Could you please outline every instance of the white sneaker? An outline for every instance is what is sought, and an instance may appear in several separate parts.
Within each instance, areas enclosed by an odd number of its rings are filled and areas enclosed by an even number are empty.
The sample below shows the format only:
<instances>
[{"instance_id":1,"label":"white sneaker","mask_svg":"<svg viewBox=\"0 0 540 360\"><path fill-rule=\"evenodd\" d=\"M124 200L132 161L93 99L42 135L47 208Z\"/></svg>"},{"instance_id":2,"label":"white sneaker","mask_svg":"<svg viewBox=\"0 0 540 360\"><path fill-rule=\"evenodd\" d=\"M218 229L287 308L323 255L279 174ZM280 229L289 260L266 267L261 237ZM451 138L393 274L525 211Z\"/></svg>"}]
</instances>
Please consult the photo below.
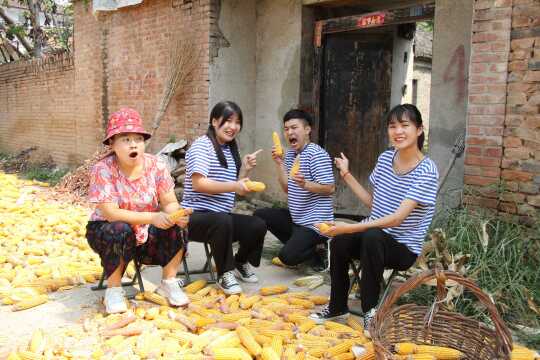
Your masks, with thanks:
<instances>
[{"instance_id":1,"label":"white sneaker","mask_svg":"<svg viewBox=\"0 0 540 360\"><path fill-rule=\"evenodd\" d=\"M242 264L238 263L235 264L235 271L236 277L245 282L251 283L255 283L259 282L257 277L251 268L250 264L246 262L246 263Z\"/></svg>"},{"instance_id":2,"label":"white sneaker","mask_svg":"<svg viewBox=\"0 0 540 360\"><path fill-rule=\"evenodd\" d=\"M238 294L242 292L242 288L241 287L238 283L233 271L229 271L227 272L226 272L218 279L217 284L223 291L225 294L229 295Z\"/></svg>"},{"instance_id":3,"label":"white sneaker","mask_svg":"<svg viewBox=\"0 0 540 360\"><path fill-rule=\"evenodd\" d=\"M186 294L182 290L180 286L178 279L174 278L172 279L163 279L160 285L156 291L160 295L166 297L171 305L176 306L183 306L189 304L189 299Z\"/></svg>"},{"instance_id":4,"label":"white sneaker","mask_svg":"<svg viewBox=\"0 0 540 360\"><path fill-rule=\"evenodd\" d=\"M122 313L127 311L127 307L125 299L125 295L124 290L120 287L110 287L106 289L105 294L104 303L106 310L108 314L118 313Z\"/></svg>"}]
</instances>

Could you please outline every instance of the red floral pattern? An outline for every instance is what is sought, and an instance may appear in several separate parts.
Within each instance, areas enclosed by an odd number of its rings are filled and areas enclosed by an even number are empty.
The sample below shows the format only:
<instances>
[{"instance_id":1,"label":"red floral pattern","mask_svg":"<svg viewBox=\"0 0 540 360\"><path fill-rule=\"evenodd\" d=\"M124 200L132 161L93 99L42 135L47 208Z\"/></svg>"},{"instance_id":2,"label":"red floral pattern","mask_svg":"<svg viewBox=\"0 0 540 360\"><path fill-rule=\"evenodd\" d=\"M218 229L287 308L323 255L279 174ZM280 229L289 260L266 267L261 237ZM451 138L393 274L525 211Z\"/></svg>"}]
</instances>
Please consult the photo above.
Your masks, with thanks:
<instances>
[{"instance_id":1,"label":"red floral pattern","mask_svg":"<svg viewBox=\"0 0 540 360\"><path fill-rule=\"evenodd\" d=\"M91 172L89 193L88 198L91 203L116 203L120 209L142 212L156 212L160 211L159 200L159 196L174 189L174 182L165 163L154 155L144 154L144 170L142 176L134 180L130 180L122 174L118 166L117 159L115 155L110 156L97 163L93 168ZM139 243L145 243L148 237L148 228L149 224L143 225L132 226ZM91 216L90 220L95 221L106 220L97 207Z\"/></svg>"}]
</instances>

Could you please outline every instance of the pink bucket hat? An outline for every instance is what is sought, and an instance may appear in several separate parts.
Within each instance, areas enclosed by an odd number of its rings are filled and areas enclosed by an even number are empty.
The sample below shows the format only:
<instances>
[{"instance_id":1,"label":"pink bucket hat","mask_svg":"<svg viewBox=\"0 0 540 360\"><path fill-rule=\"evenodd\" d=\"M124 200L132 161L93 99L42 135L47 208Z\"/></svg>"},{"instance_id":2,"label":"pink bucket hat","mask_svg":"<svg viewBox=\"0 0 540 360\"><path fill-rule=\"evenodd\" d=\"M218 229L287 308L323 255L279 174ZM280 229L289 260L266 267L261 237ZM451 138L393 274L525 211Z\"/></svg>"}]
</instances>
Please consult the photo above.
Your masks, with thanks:
<instances>
[{"instance_id":1,"label":"pink bucket hat","mask_svg":"<svg viewBox=\"0 0 540 360\"><path fill-rule=\"evenodd\" d=\"M130 108L123 108L113 113L109 117L107 131L105 139L103 140L103 144L107 145L109 139L118 134L125 133L138 133L143 135L146 140L150 138L151 134L145 131L142 124L142 120L138 112Z\"/></svg>"}]
</instances>

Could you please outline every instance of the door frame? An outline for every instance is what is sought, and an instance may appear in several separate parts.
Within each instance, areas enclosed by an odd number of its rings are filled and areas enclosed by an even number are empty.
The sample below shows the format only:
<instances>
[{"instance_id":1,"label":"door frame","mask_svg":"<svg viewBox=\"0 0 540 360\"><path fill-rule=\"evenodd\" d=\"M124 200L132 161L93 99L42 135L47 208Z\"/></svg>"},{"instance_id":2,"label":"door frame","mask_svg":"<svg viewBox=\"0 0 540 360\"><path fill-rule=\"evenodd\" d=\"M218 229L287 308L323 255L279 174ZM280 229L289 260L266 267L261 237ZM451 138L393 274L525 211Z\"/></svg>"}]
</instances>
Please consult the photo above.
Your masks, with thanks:
<instances>
[{"instance_id":1,"label":"door frame","mask_svg":"<svg viewBox=\"0 0 540 360\"><path fill-rule=\"evenodd\" d=\"M434 18L435 12L435 2L418 5L395 9L384 10L362 14L316 21L314 28L314 36L313 40L314 44L313 79L313 100L312 98L314 122L317 126L317 131L320 145L324 146L324 135L325 125L320 117L321 111L321 91L323 67L324 63L323 59L324 53L324 36L328 34L335 33L359 30L369 28L415 22Z\"/></svg>"}]
</instances>

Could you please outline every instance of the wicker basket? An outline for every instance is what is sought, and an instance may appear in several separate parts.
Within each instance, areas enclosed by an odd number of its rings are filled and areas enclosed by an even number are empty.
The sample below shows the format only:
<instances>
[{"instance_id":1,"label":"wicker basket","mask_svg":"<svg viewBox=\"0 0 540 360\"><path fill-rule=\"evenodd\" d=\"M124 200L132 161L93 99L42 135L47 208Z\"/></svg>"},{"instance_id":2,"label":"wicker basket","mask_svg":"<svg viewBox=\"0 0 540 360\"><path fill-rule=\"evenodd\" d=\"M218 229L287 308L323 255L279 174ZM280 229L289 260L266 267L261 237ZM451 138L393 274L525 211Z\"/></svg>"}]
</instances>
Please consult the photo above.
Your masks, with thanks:
<instances>
[{"instance_id":1,"label":"wicker basket","mask_svg":"<svg viewBox=\"0 0 540 360\"><path fill-rule=\"evenodd\" d=\"M410 342L421 344L443 346L461 350L465 355L464 359L487 360L509 359L512 346L512 342L510 333L499 315L495 306L488 296L473 282L457 273L449 271L430 270L413 276L388 295L378 310L370 328L377 359L382 360L392 359L393 344L400 342ZM457 313L440 310L437 305L442 302L446 295L445 282L451 280L461 285L475 294L480 301L487 309L496 329L492 329L480 322ZM437 300L432 307L421 306L410 304L395 307L393 306L402 295L422 284L435 278L437 279Z\"/></svg>"}]
</instances>

